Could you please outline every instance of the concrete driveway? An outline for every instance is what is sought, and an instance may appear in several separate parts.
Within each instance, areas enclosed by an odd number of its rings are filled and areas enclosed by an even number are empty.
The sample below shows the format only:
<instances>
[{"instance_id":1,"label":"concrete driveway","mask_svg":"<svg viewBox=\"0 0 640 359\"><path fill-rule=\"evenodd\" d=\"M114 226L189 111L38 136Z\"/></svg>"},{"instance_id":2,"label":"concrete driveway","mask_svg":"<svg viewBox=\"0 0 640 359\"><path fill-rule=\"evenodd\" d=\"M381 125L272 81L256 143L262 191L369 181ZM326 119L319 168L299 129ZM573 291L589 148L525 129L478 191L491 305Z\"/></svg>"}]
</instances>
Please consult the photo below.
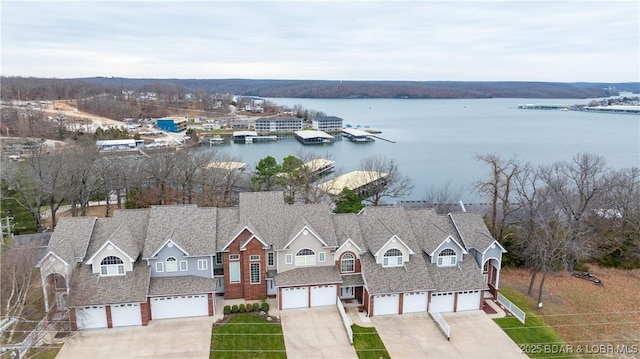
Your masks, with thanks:
<instances>
[{"instance_id":1,"label":"concrete driveway","mask_svg":"<svg viewBox=\"0 0 640 359\"><path fill-rule=\"evenodd\" d=\"M348 358L358 359L354 348L349 342L345 329L336 307L329 306L327 307L283 310L279 312L284 336L287 358L291 359L304 358L333 358L337 359Z\"/></svg>"},{"instance_id":2,"label":"concrete driveway","mask_svg":"<svg viewBox=\"0 0 640 359\"><path fill-rule=\"evenodd\" d=\"M468 311L470 312L448 313L442 315L451 327L451 338L448 342L427 313L372 317L371 320L374 324L391 357L398 358L528 358L497 324L482 311Z\"/></svg>"},{"instance_id":3,"label":"concrete driveway","mask_svg":"<svg viewBox=\"0 0 640 359\"><path fill-rule=\"evenodd\" d=\"M213 317L199 317L197 318L188 318L157 320L150 321L149 325L144 327L128 327L108 329L91 330L79 332L68 338L55 359L103 358L209 358L211 332Z\"/></svg>"}]
</instances>

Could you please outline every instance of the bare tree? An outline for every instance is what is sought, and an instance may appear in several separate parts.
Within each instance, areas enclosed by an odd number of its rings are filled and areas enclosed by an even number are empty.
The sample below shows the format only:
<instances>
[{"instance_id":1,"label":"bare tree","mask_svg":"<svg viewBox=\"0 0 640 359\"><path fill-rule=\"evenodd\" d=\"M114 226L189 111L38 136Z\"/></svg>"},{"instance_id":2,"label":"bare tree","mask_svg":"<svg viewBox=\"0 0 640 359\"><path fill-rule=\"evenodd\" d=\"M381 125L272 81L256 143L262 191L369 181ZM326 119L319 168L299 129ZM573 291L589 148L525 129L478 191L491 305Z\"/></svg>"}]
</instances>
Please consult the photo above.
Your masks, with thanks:
<instances>
[{"instance_id":1,"label":"bare tree","mask_svg":"<svg viewBox=\"0 0 640 359\"><path fill-rule=\"evenodd\" d=\"M399 169L397 162L393 159L380 156L371 156L362 160L360 164L361 171L365 171L364 178L370 184L367 188L365 201L374 206L382 204L383 199L387 198L396 199L411 194L414 187L410 178L402 174Z\"/></svg>"},{"instance_id":2,"label":"bare tree","mask_svg":"<svg viewBox=\"0 0 640 359\"><path fill-rule=\"evenodd\" d=\"M451 183L447 182L441 189L437 190L435 188L431 188L427 193L425 197L425 201L429 207L434 208L437 213L443 214L455 211L459 208L458 202L462 195L462 188L455 190L450 189Z\"/></svg>"},{"instance_id":3,"label":"bare tree","mask_svg":"<svg viewBox=\"0 0 640 359\"><path fill-rule=\"evenodd\" d=\"M213 149L203 151L196 150L192 151L188 150L183 150L176 153L175 166L175 181L177 186L181 187L182 197L182 203L193 204L194 188L197 178L197 177L202 175L202 171L217 157L217 150Z\"/></svg>"},{"instance_id":4,"label":"bare tree","mask_svg":"<svg viewBox=\"0 0 640 359\"><path fill-rule=\"evenodd\" d=\"M489 197L491 205L490 228L492 235L500 241L504 240L505 230L507 226L508 217L518 210L517 205L511 202L511 198L513 190L513 182L515 178L521 170L521 164L517 162L515 158L510 159L505 161L495 154L487 154L483 155L476 155L475 159L488 165L490 169L490 173L489 178L476 184L476 187L480 193Z\"/></svg>"},{"instance_id":5,"label":"bare tree","mask_svg":"<svg viewBox=\"0 0 640 359\"><path fill-rule=\"evenodd\" d=\"M588 215L593 212L606 191L608 184L606 183L607 171L604 158L588 153L575 155L571 162L557 162L549 166L541 167L540 177L546 187L553 202L572 232L572 241L571 250L568 254L566 264L568 269L572 270L575 262L585 254L588 243L592 238L589 228L585 226Z\"/></svg>"}]
</instances>

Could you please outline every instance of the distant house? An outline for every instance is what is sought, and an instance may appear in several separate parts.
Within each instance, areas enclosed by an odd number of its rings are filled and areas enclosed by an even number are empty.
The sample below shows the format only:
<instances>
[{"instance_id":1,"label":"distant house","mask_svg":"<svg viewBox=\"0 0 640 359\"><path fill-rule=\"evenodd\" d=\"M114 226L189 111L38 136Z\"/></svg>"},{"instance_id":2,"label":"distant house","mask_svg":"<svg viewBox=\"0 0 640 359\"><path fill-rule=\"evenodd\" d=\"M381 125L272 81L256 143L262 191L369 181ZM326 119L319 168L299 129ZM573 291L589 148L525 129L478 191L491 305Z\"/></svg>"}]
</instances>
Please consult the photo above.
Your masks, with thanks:
<instances>
[{"instance_id":1,"label":"distant house","mask_svg":"<svg viewBox=\"0 0 640 359\"><path fill-rule=\"evenodd\" d=\"M255 131L259 133L271 133L286 132L290 133L296 131L302 130L303 126L303 121L301 118L293 117L273 117L269 118L262 118L255 120Z\"/></svg>"},{"instance_id":2,"label":"distant house","mask_svg":"<svg viewBox=\"0 0 640 359\"><path fill-rule=\"evenodd\" d=\"M172 132L177 133L182 132L187 130L187 123L186 119L180 118L164 118L157 120L157 127L161 130L168 132Z\"/></svg>"},{"instance_id":3,"label":"distant house","mask_svg":"<svg viewBox=\"0 0 640 359\"><path fill-rule=\"evenodd\" d=\"M334 132L341 131L343 127L343 119L339 117L333 116L326 116L322 117L316 117L312 119L312 129L329 132Z\"/></svg>"},{"instance_id":4,"label":"distant house","mask_svg":"<svg viewBox=\"0 0 640 359\"><path fill-rule=\"evenodd\" d=\"M70 307L70 320L73 330L147 325L150 320L213 315L216 301L233 299L256 300L267 297L276 298L278 310L336 305L336 299L361 301L368 316L393 315L431 311L452 312L480 309L484 297L497 294L503 249L492 236L478 213L436 214L434 210L409 210L397 206L369 207L357 214L334 214L328 204L285 204L283 192L249 192L240 194L238 208L199 208L195 205L155 206L145 209L117 210L111 218L74 217L61 219L52 236L46 253L39 263L47 312Z\"/></svg>"}]
</instances>

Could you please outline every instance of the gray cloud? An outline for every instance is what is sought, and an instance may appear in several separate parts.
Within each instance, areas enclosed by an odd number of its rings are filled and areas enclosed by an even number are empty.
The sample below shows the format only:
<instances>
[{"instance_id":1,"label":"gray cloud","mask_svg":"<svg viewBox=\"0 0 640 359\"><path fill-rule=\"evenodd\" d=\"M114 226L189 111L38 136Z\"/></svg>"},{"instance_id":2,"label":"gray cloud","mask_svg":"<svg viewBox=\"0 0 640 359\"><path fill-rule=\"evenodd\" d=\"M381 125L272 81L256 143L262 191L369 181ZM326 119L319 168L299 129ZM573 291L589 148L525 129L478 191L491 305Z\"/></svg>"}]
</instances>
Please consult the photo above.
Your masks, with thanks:
<instances>
[{"instance_id":1,"label":"gray cloud","mask_svg":"<svg viewBox=\"0 0 640 359\"><path fill-rule=\"evenodd\" d=\"M61 77L106 76L170 78L275 78L369 80L499 80L576 81L637 81L640 77L640 5L637 1L567 2L474 1L350 2L325 1L321 2L242 1L238 2L199 1L193 2L144 1L134 2L2 2L2 75Z\"/></svg>"}]
</instances>

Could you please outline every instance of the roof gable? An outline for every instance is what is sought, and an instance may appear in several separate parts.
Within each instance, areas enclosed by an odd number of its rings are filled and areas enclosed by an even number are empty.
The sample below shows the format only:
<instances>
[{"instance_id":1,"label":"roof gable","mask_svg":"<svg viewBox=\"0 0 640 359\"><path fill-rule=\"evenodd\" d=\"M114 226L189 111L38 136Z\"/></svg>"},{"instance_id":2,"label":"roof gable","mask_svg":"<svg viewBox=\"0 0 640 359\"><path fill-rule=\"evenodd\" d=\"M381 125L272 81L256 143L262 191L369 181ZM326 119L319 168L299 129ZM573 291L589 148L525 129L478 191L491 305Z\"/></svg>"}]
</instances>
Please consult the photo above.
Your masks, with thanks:
<instances>
[{"instance_id":1,"label":"roof gable","mask_svg":"<svg viewBox=\"0 0 640 359\"><path fill-rule=\"evenodd\" d=\"M394 235L374 254L375 257L379 257L378 256L383 249L387 249L388 244L393 242L396 241L402 244L409 252L409 254L415 254L415 252L403 241L396 235Z\"/></svg>"},{"instance_id":2,"label":"roof gable","mask_svg":"<svg viewBox=\"0 0 640 359\"><path fill-rule=\"evenodd\" d=\"M156 257L161 250L166 247L172 247L174 246L180 250L184 255L189 256L189 255L190 254L174 241L172 239L168 239L165 243L158 248L152 255L151 257Z\"/></svg>"},{"instance_id":3,"label":"roof gable","mask_svg":"<svg viewBox=\"0 0 640 359\"><path fill-rule=\"evenodd\" d=\"M312 229L310 225L306 224L305 224L293 235L292 235L290 240L283 246L283 249L287 249L296 239L301 238L301 234L303 235L302 238L306 237L307 234L311 233L314 238L323 244L324 247L328 247L328 244Z\"/></svg>"},{"instance_id":4,"label":"roof gable","mask_svg":"<svg viewBox=\"0 0 640 359\"><path fill-rule=\"evenodd\" d=\"M337 248L336 252L340 252L343 248L349 245L351 245L356 248L359 252L361 254L365 252L353 241L349 238L344 242L344 243Z\"/></svg>"},{"instance_id":5,"label":"roof gable","mask_svg":"<svg viewBox=\"0 0 640 359\"><path fill-rule=\"evenodd\" d=\"M119 252L125 257L132 263L135 262L135 259L131 258L128 254L116 245L109 240L107 240L90 258L85 261L85 264L93 265L93 261L97 255L103 251L106 247L110 245L111 246Z\"/></svg>"},{"instance_id":6,"label":"roof gable","mask_svg":"<svg viewBox=\"0 0 640 359\"><path fill-rule=\"evenodd\" d=\"M436 253L440 251L440 250L445 244L453 242L454 243L461 249L463 254L467 254L468 253L462 245L454 238L450 235L445 239L430 253L428 253L430 257L433 257Z\"/></svg>"},{"instance_id":7,"label":"roof gable","mask_svg":"<svg viewBox=\"0 0 640 359\"><path fill-rule=\"evenodd\" d=\"M49 257L53 257L58 260L62 262L65 266L68 266L68 263L63 259L59 256L54 253L55 252L49 251L50 252L46 253L43 257L36 265L37 268L41 267L43 262Z\"/></svg>"}]
</instances>

